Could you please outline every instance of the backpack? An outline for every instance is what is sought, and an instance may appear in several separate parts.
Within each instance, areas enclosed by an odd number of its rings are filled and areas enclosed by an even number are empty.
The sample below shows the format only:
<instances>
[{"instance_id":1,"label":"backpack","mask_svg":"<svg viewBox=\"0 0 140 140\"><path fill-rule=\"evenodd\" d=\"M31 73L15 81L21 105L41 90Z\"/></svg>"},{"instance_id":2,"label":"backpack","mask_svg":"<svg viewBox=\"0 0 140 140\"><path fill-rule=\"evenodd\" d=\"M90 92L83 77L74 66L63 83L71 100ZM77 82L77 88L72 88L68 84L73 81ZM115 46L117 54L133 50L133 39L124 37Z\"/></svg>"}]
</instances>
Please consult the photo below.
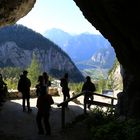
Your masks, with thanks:
<instances>
[{"instance_id":1,"label":"backpack","mask_svg":"<svg viewBox=\"0 0 140 140\"><path fill-rule=\"evenodd\" d=\"M65 79L63 78L61 79L60 80L60 85L61 87L65 87Z\"/></svg>"}]
</instances>

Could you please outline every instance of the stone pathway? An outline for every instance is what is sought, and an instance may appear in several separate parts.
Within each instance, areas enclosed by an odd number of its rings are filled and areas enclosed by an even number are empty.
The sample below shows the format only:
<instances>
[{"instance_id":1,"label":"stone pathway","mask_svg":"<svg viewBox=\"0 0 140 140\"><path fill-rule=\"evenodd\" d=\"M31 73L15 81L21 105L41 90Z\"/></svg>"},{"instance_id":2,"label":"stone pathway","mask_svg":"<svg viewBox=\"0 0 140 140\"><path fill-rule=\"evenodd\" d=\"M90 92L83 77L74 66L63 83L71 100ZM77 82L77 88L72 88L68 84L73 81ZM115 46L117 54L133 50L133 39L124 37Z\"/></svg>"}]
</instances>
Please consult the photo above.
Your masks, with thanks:
<instances>
[{"instance_id":1,"label":"stone pathway","mask_svg":"<svg viewBox=\"0 0 140 140\"><path fill-rule=\"evenodd\" d=\"M67 132L66 130L62 130L61 127L61 108L58 108L56 104L62 102L62 97L53 97L55 103L52 107L50 118L50 121L52 129L52 135L50 136L41 136L37 134L37 130L36 121L35 119L37 111L36 104L36 98L30 100L31 103L32 113L22 112L22 105L21 107L22 100L16 100L6 101L2 107L1 106L0 117L0 140L46 140L75 140L77 136L80 137L79 132L76 130L69 128L71 132ZM83 113L83 107L82 105L78 105L73 102L70 102L69 105L69 109L66 110L66 123L69 123L73 121L77 115L79 115ZM81 127L83 132L84 132L84 128L80 126L80 129ZM82 140L86 140L84 137L81 137L85 139Z\"/></svg>"}]
</instances>

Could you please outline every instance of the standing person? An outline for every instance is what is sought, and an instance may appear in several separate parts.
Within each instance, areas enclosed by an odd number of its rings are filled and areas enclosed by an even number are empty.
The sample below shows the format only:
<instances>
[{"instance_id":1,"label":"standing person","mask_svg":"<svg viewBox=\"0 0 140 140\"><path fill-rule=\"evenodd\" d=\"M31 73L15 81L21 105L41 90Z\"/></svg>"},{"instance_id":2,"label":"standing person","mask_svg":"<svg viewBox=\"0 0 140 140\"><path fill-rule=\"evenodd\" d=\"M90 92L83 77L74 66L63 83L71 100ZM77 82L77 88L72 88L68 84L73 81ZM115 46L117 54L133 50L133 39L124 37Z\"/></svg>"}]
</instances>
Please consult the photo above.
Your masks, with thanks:
<instances>
[{"instance_id":1,"label":"standing person","mask_svg":"<svg viewBox=\"0 0 140 140\"><path fill-rule=\"evenodd\" d=\"M47 87L51 86L51 81L50 83L49 77L47 73L48 72L43 72L43 74L42 74L44 79L44 83Z\"/></svg>"},{"instance_id":2,"label":"standing person","mask_svg":"<svg viewBox=\"0 0 140 140\"><path fill-rule=\"evenodd\" d=\"M62 92L64 97L63 100L64 102L65 100L70 98L69 90L68 83L68 73L65 73L63 78L60 79L61 83L60 81L61 88L62 86ZM66 104L66 107L68 107L68 104Z\"/></svg>"},{"instance_id":3,"label":"standing person","mask_svg":"<svg viewBox=\"0 0 140 140\"><path fill-rule=\"evenodd\" d=\"M89 100L93 101L93 94L92 94L96 89L94 83L91 82L91 79L89 75L88 77L87 75L86 80L82 87L82 92L85 92L85 100L84 98L85 101L91 99ZM88 104L88 108L90 109L91 104Z\"/></svg>"},{"instance_id":4,"label":"standing person","mask_svg":"<svg viewBox=\"0 0 140 140\"><path fill-rule=\"evenodd\" d=\"M39 132L38 130L38 134L44 134L43 124L42 123L42 118L44 123L46 134L47 135L51 135L51 129L49 119L50 114L50 110L51 106L54 102L51 95L46 92L46 86L42 85L40 85L40 90L39 90L40 92L39 96L37 100L37 105L36 105L38 109L37 116L36 115L36 120Z\"/></svg>"},{"instance_id":5,"label":"standing person","mask_svg":"<svg viewBox=\"0 0 140 140\"><path fill-rule=\"evenodd\" d=\"M7 88L7 85L3 80L2 74L0 74L0 105L2 101L3 102L4 102L6 97L6 92L8 91L4 90Z\"/></svg>"},{"instance_id":6,"label":"standing person","mask_svg":"<svg viewBox=\"0 0 140 140\"><path fill-rule=\"evenodd\" d=\"M38 84L36 86L36 95L39 96L40 96L41 92L41 87L44 86L45 86L44 83L44 79L42 75L41 74L38 78Z\"/></svg>"},{"instance_id":7,"label":"standing person","mask_svg":"<svg viewBox=\"0 0 140 140\"><path fill-rule=\"evenodd\" d=\"M50 92L48 91L50 86L51 86L51 81L50 83L49 77L47 73L48 72L43 72L42 77L43 75L43 82L46 87L46 92Z\"/></svg>"},{"instance_id":8,"label":"standing person","mask_svg":"<svg viewBox=\"0 0 140 140\"><path fill-rule=\"evenodd\" d=\"M25 100L27 100L27 104L28 112L31 112L32 111L30 107L30 91L31 83L29 78L27 78L28 71L24 70L22 75L21 75L19 80L18 83L18 91L22 93L22 97L23 103L22 102L23 110L24 111L26 111L25 104Z\"/></svg>"}]
</instances>

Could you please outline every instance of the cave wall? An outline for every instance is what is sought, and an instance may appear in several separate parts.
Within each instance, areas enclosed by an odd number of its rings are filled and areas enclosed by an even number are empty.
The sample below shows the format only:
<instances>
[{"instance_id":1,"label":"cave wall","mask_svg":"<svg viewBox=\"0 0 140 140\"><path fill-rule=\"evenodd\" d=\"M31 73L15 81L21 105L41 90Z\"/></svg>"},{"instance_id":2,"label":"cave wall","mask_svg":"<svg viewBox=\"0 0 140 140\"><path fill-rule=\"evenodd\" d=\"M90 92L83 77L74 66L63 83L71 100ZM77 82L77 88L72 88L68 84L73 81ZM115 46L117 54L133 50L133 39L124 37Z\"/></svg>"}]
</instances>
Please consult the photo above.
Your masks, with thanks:
<instances>
[{"instance_id":1,"label":"cave wall","mask_svg":"<svg viewBox=\"0 0 140 140\"><path fill-rule=\"evenodd\" d=\"M116 0L118 1L110 0L86 0L88 1L82 0L74 0L76 3L80 8L84 15L93 26L102 33L103 36L108 39L114 48L116 52L117 57L120 63L124 65L122 66L127 69L131 72L137 72L136 68L132 66L135 66L140 61L138 56L140 49L138 46L140 46L139 35L139 27L140 19L138 7L138 2L133 3L129 1L125 0ZM133 64L130 66L128 63L128 61Z\"/></svg>"},{"instance_id":2,"label":"cave wall","mask_svg":"<svg viewBox=\"0 0 140 140\"><path fill-rule=\"evenodd\" d=\"M123 67L123 94L126 96L120 96L126 99L122 100L124 101L125 100L124 110L123 115L127 116L128 117L140 117L140 113L139 109L140 103L140 70L139 66L140 62L139 55L140 57L140 46L139 31L140 29L139 24L140 26L139 6L138 1L116 0L118 1L110 0L74 0L83 13L83 14L87 19L96 29L100 31L105 38L109 40L115 50L117 58Z\"/></svg>"}]
</instances>

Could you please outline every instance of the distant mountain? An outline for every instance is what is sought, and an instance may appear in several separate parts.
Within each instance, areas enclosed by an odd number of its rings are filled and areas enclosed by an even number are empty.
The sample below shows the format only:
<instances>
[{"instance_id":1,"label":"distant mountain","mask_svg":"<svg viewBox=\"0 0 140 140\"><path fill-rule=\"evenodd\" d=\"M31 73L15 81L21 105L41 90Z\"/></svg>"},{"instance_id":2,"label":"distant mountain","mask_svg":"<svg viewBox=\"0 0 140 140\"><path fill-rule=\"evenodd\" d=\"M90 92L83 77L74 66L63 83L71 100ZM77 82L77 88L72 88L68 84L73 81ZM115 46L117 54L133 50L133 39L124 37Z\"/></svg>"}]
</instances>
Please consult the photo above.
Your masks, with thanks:
<instances>
[{"instance_id":1,"label":"distant mountain","mask_svg":"<svg viewBox=\"0 0 140 140\"><path fill-rule=\"evenodd\" d=\"M35 54L38 60L42 67L42 71L46 71L51 75L57 78L59 78L65 73L63 72L68 72L71 80L76 82L81 81L83 80L83 76L81 73L67 54L57 45L40 34L35 32L32 30L26 27L19 25L15 25L11 26L7 26L3 28L0 28L0 67L5 67L10 66L15 67L26 68L30 65L32 58L33 53Z\"/></svg>"},{"instance_id":2,"label":"distant mountain","mask_svg":"<svg viewBox=\"0 0 140 140\"><path fill-rule=\"evenodd\" d=\"M101 49L96 52L91 58L91 63L93 63L101 68L107 69L108 68L112 68L113 65L116 57L113 47L109 46L111 47L103 48Z\"/></svg>"},{"instance_id":3,"label":"distant mountain","mask_svg":"<svg viewBox=\"0 0 140 140\"><path fill-rule=\"evenodd\" d=\"M61 46L61 48L65 51L68 49L64 47L67 47L68 42L72 37L70 34L59 29L54 28L50 30L48 30L48 31L44 33L44 36L54 42L59 46Z\"/></svg>"},{"instance_id":4,"label":"distant mountain","mask_svg":"<svg viewBox=\"0 0 140 140\"><path fill-rule=\"evenodd\" d=\"M75 63L76 65L80 70L88 68L97 68L97 67L110 69L112 66L114 62L115 58L115 54L114 50L109 42L101 35L97 35L86 33L81 34L77 35L71 35L61 30L57 29L53 29L46 32L45 32L44 36L60 46L71 58Z\"/></svg>"}]
</instances>

